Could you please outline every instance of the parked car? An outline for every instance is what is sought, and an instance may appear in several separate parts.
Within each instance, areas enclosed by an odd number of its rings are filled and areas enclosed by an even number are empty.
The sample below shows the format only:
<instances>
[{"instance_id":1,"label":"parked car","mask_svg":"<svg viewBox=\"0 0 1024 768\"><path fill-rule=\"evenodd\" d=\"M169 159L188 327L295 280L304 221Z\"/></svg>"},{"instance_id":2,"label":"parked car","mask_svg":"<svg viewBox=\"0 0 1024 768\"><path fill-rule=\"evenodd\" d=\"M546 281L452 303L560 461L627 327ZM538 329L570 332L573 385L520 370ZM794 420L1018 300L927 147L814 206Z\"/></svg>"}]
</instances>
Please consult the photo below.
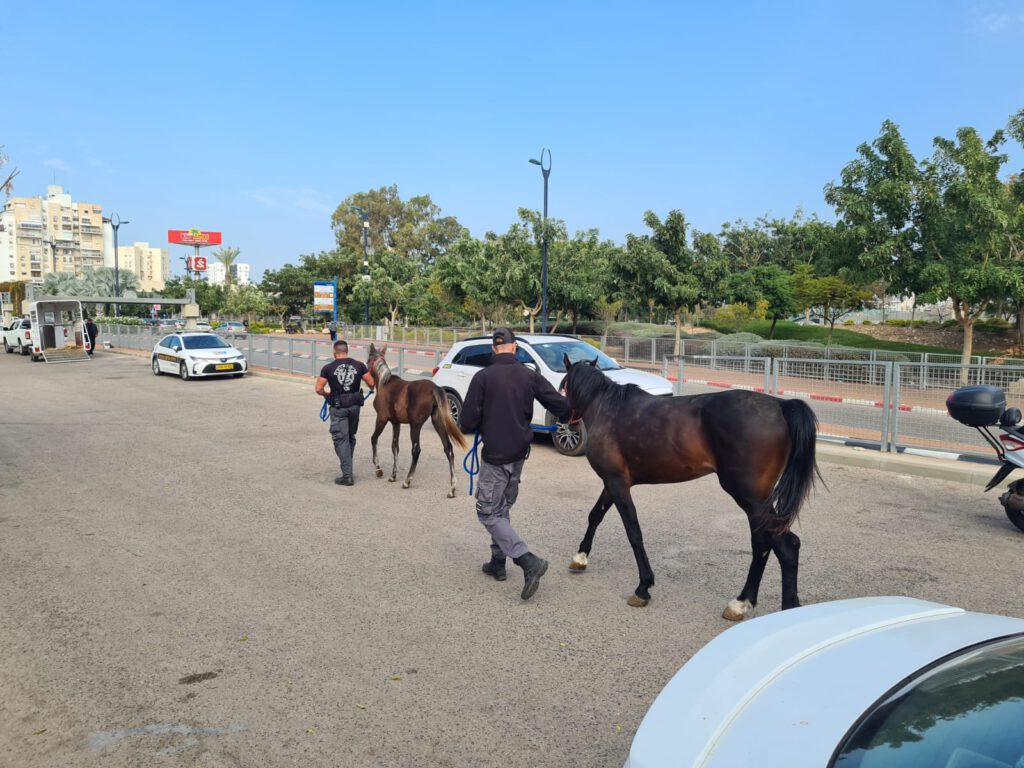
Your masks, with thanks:
<instances>
[{"instance_id":1,"label":"parked car","mask_svg":"<svg viewBox=\"0 0 1024 768\"><path fill-rule=\"evenodd\" d=\"M220 324L215 330L216 333L224 338L247 338L248 330L243 323L235 321L227 321Z\"/></svg>"},{"instance_id":2,"label":"parked car","mask_svg":"<svg viewBox=\"0 0 1024 768\"><path fill-rule=\"evenodd\" d=\"M633 740L626 768L710 768L744 766L799 768L1018 768L1024 761L1024 621L903 597L870 597L817 604L752 619L723 632L692 657L668 683L647 712Z\"/></svg>"},{"instance_id":3,"label":"parked car","mask_svg":"<svg viewBox=\"0 0 1024 768\"><path fill-rule=\"evenodd\" d=\"M16 351L22 355L29 355L32 350L32 339L31 320L27 318L15 318L11 325L3 328L3 344L5 352L10 354Z\"/></svg>"},{"instance_id":4,"label":"parked car","mask_svg":"<svg viewBox=\"0 0 1024 768\"><path fill-rule=\"evenodd\" d=\"M200 320L195 322L195 330L207 332L212 332L213 330L212 325L208 321Z\"/></svg>"},{"instance_id":5,"label":"parked car","mask_svg":"<svg viewBox=\"0 0 1024 768\"><path fill-rule=\"evenodd\" d=\"M187 380L198 377L230 375L241 377L247 372L247 362L242 352L216 334L196 331L185 331L167 335L154 345L151 357L151 366L154 374L159 376L164 373L177 374L181 379Z\"/></svg>"},{"instance_id":6,"label":"parked car","mask_svg":"<svg viewBox=\"0 0 1024 768\"><path fill-rule=\"evenodd\" d=\"M672 395L673 383L658 375L631 368L625 368L599 350L574 336L550 334L527 334L518 336L517 360L539 371L557 389L566 375L563 356L567 355L572 363L597 359L599 368L614 381L621 384L634 383L653 395ZM434 383L445 391L454 416L458 418L471 380L476 372L489 365L493 356L492 337L482 336L456 342L433 371ZM554 446L562 454L572 456L582 455L586 448L586 430L583 424L570 425L561 423L540 405L535 402L532 427L538 432L551 432Z\"/></svg>"}]
</instances>

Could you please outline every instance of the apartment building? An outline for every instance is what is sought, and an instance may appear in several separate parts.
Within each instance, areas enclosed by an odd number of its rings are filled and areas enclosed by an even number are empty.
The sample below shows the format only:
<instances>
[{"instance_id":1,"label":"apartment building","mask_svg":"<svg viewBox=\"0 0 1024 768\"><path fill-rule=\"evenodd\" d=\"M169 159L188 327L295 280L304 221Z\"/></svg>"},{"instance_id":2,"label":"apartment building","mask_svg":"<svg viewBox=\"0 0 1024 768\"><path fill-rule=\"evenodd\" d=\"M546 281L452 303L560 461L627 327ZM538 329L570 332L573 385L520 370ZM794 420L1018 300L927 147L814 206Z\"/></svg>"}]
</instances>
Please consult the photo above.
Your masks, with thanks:
<instances>
[{"instance_id":1,"label":"apartment building","mask_svg":"<svg viewBox=\"0 0 1024 768\"><path fill-rule=\"evenodd\" d=\"M51 271L81 275L84 269L104 266L104 233L102 209L98 204L73 201L70 195L59 185L48 186L46 197L13 197L6 201L0 214L0 281L21 280L42 281Z\"/></svg>"},{"instance_id":2,"label":"apartment building","mask_svg":"<svg viewBox=\"0 0 1024 768\"><path fill-rule=\"evenodd\" d=\"M226 270L224 264L211 258L208 264L207 273L207 281L211 284L217 285L226 283ZM247 285L250 281L250 264L235 262L231 267L232 281L234 285Z\"/></svg>"},{"instance_id":3,"label":"apartment building","mask_svg":"<svg viewBox=\"0 0 1024 768\"><path fill-rule=\"evenodd\" d=\"M118 269L132 271L138 277L140 290L145 291L159 291L163 289L166 281L171 275L170 252L167 248L151 247L147 242L136 242L130 245L118 247Z\"/></svg>"}]
</instances>

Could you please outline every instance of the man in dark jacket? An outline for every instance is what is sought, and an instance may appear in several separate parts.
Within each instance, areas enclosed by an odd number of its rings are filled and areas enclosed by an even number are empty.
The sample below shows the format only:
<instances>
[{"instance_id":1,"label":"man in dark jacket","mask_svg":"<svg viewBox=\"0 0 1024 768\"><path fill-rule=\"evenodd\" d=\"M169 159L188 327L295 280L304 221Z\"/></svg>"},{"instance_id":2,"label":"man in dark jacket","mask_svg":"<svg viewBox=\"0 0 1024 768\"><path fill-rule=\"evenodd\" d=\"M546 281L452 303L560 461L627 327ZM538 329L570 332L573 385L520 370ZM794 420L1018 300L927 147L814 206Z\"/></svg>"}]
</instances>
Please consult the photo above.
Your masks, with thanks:
<instances>
[{"instance_id":1,"label":"man in dark jacket","mask_svg":"<svg viewBox=\"0 0 1024 768\"><path fill-rule=\"evenodd\" d=\"M98 329L92 318L90 317L86 319L85 327L86 333L89 339L89 343L87 351L90 356L93 354L96 348L98 333Z\"/></svg>"},{"instance_id":2,"label":"man in dark jacket","mask_svg":"<svg viewBox=\"0 0 1024 768\"><path fill-rule=\"evenodd\" d=\"M478 482L476 510L480 521L491 535L491 560L483 565L483 571L500 582L506 579L506 557L510 557L524 570L524 586L521 597L525 600L533 596L549 564L532 553L510 524L510 510L517 498L523 465L529 453L533 435L530 425L535 399L560 419L567 422L572 412L567 402L542 375L517 361L515 336L509 328L498 328L493 335L494 358L489 366L476 374L471 381L460 418L460 426L467 432L479 430L484 444Z\"/></svg>"}]
</instances>

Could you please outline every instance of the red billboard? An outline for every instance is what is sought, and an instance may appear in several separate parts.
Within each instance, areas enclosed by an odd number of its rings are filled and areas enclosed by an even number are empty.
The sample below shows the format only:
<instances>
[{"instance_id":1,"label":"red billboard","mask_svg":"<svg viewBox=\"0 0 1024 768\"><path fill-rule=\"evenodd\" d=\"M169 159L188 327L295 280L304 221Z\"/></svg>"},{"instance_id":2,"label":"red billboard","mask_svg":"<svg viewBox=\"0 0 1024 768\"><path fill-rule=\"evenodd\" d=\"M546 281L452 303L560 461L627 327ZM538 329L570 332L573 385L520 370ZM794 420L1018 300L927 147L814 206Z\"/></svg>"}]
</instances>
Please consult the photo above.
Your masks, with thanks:
<instances>
[{"instance_id":1,"label":"red billboard","mask_svg":"<svg viewBox=\"0 0 1024 768\"><path fill-rule=\"evenodd\" d=\"M187 262L188 268L192 271L201 272L207 270L207 257L195 256L193 257L188 257Z\"/></svg>"},{"instance_id":2,"label":"red billboard","mask_svg":"<svg viewBox=\"0 0 1024 768\"><path fill-rule=\"evenodd\" d=\"M203 231L196 229L189 230L168 230L168 242L174 244L192 245L196 246L219 245L222 243L222 232L215 232Z\"/></svg>"}]
</instances>

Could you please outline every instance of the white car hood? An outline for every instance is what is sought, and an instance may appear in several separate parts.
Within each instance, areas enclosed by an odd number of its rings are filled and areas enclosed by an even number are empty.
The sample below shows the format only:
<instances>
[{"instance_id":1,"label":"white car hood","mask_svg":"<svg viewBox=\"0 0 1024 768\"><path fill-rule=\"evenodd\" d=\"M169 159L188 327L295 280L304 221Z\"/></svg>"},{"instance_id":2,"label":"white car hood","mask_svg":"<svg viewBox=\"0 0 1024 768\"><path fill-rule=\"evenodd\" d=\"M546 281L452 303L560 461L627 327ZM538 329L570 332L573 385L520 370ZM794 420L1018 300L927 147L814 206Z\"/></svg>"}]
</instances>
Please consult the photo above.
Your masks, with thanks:
<instances>
[{"instance_id":1,"label":"white car hood","mask_svg":"<svg viewBox=\"0 0 1024 768\"><path fill-rule=\"evenodd\" d=\"M652 395L672 395L672 384L661 376L630 368L623 368L616 370L607 370L603 371L610 379L619 384L634 384Z\"/></svg>"}]
</instances>

